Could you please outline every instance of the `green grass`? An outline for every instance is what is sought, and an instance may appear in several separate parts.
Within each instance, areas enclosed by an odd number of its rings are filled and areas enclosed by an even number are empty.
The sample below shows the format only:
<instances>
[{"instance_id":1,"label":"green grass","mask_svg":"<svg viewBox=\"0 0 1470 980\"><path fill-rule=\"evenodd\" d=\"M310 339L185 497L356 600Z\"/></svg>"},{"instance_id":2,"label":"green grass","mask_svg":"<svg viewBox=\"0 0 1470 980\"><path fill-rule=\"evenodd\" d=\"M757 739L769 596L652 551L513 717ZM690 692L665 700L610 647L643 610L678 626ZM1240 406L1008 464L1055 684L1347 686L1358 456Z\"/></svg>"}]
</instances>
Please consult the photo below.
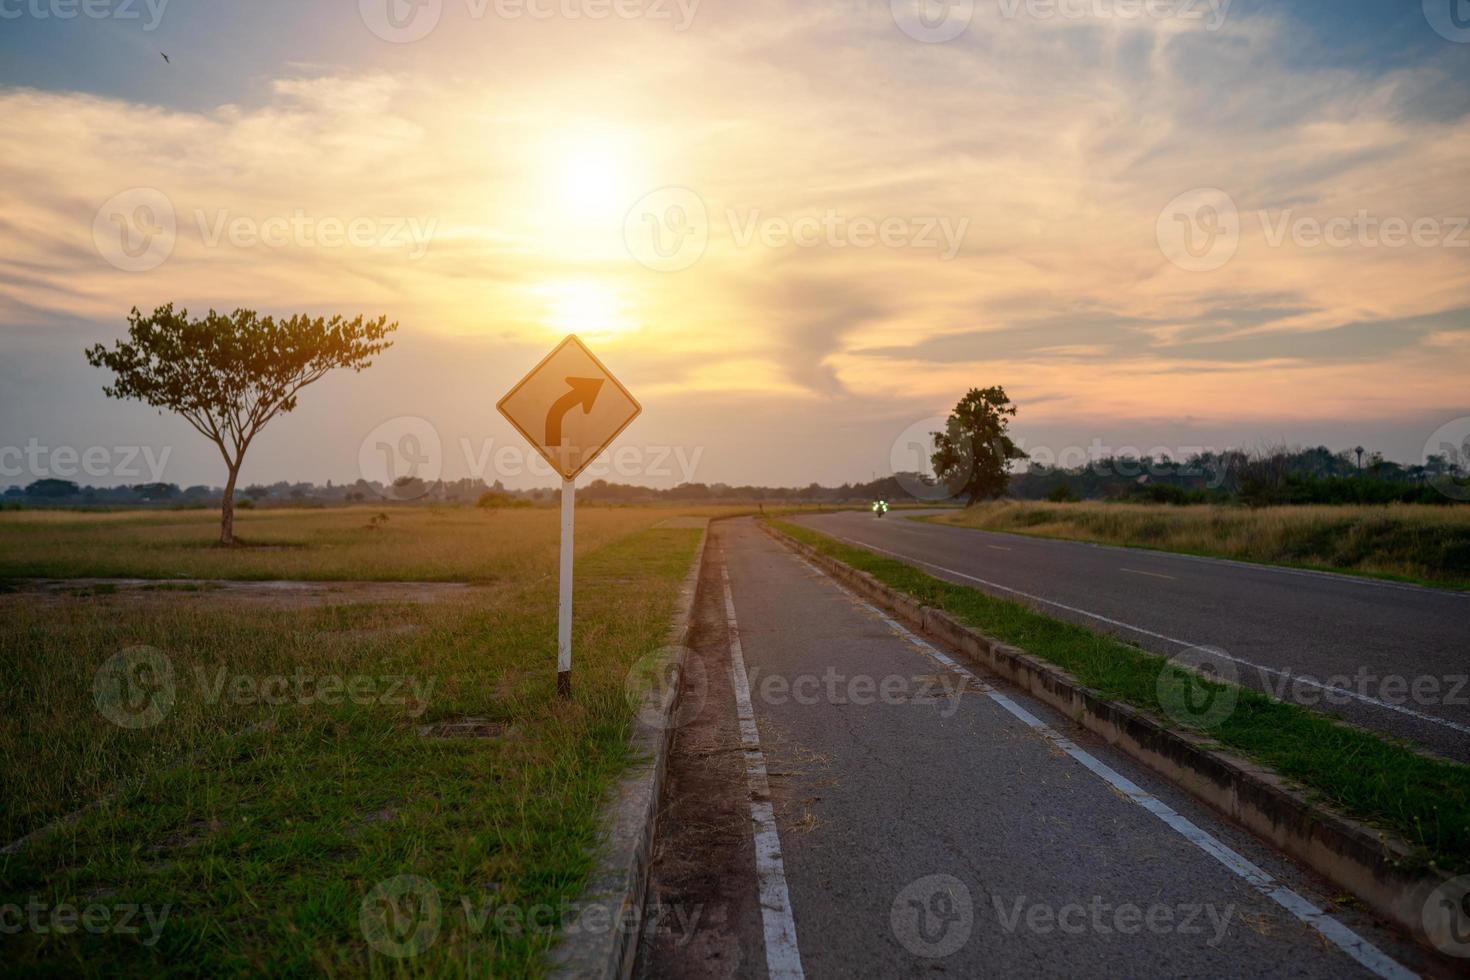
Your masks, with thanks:
<instances>
[{"instance_id":1,"label":"green grass","mask_svg":"<svg viewBox=\"0 0 1470 980\"><path fill-rule=\"evenodd\" d=\"M91 804L16 856L0 857L0 905L110 909L139 906L168 916L152 945L148 925L137 935L21 931L0 934L0 959L7 975L538 975L564 905L578 895L590 868L604 794L626 766L630 705L624 685L631 663L660 646L701 532L653 526L670 512L629 513L579 511L574 701L555 698L556 548L535 511L441 517L394 511L389 529L447 521L439 539L461 539L468 552L445 562L497 587L431 604L388 603L281 608L231 604L213 593L154 591L141 603L122 593L41 605L8 597L0 607L0 667L0 822L6 842ZM300 536L308 547L280 561L326 578L422 575L424 550L384 533L360 548L338 514L317 512L253 530ZM359 923L361 904L377 883L405 874L431 881L443 908L436 940L414 958L397 960L372 950ZM121 728L101 715L92 685L99 666L118 651L139 645L162 651L173 665L175 700L157 725ZM299 669L306 677L370 678L380 696L392 677L411 677L428 696L417 701L246 703L210 692L217 678L291 676ZM419 726L463 717L485 718L504 732L495 739L423 738ZM238 556L240 577L288 577L250 553L207 553L193 573L231 571L223 562ZM152 569L188 551L188 541L176 537L157 552L97 558L102 563ZM160 524L119 514L122 532L103 527L100 537L150 535ZM532 907L547 910L539 928L520 927L516 918ZM502 543L465 525L471 520L498 526ZM364 565L352 576L337 548L351 549ZM83 557L63 552L55 562L75 570ZM12 568L38 559L6 557Z\"/></svg>"},{"instance_id":2,"label":"green grass","mask_svg":"<svg viewBox=\"0 0 1470 980\"><path fill-rule=\"evenodd\" d=\"M1204 733L1226 749L1265 764L1355 819L1395 832L1416 848L1422 861L1453 873L1470 872L1470 767L1425 756L1409 747L1340 723L1330 717L1241 688L1233 712ZM810 529L787 522L773 522L785 534L862 571L980 631L1060 667L1099 693L1166 718L1170 713L1160 699L1160 674L1225 693L1219 685L1209 685L1157 656L1107 636L1038 613L1023 605L932 577L910 565L844 544Z\"/></svg>"},{"instance_id":3,"label":"green grass","mask_svg":"<svg viewBox=\"0 0 1470 980\"><path fill-rule=\"evenodd\" d=\"M1470 506L1386 505L1283 506L1253 509L1240 506L1206 505L1181 507L1161 504L1069 503L1002 501L986 503L922 519L936 523L987 530L1142 548L1384 578L1456 589L1470 589Z\"/></svg>"}]
</instances>

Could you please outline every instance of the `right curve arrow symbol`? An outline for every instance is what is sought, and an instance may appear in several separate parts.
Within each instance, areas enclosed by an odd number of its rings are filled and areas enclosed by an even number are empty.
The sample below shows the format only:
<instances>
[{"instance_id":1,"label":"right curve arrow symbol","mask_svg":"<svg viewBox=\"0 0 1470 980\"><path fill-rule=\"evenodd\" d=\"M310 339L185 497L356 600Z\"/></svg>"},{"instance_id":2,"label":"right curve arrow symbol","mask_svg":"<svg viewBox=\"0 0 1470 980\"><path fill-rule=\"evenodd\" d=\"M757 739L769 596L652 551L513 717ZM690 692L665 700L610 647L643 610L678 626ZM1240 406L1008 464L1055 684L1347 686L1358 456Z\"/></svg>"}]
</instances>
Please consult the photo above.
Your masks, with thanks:
<instances>
[{"instance_id":1,"label":"right curve arrow symbol","mask_svg":"<svg viewBox=\"0 0 1470 980\"><path fill-rule=\"evenodd\" d=\"M570 390L552 404L546 418L545 445L551 448L560 446L563 437L562 430L563 420L567 413L580 404L585 415L590 412L604 382L603 378L566 377L565 380Z\"/></svg>"}]
</instances>

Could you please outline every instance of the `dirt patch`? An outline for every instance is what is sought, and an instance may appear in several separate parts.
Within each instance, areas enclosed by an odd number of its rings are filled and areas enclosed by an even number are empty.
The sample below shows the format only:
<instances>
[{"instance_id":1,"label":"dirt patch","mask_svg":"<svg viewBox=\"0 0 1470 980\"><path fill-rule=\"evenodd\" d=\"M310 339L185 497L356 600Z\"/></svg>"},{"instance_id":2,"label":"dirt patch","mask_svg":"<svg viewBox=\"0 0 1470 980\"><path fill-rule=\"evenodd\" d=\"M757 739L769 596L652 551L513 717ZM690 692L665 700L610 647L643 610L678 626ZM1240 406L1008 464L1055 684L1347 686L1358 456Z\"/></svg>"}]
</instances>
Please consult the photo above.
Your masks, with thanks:
<instances>
[{"instance_id":1,"label":"dirt patch","mask_svg":"<svg viewBox=\"0 0 1470 980\"><path fill-rule=\"evenodd\" d=\"M167 835L163 839L148 846L145 850L145 854L152 856L178 851L193 847L204 842L224 828L223 824L217 820L196 820L181 828Z\"/></svg>"},{"instance_id":2,"label":"dirt patch","mask_svg":"<svg viewBox=\"0 0 1470 980\"><path fill-rule=\"evenodd\" d=\"M354 824L344 834L350 839L355 839L361 837L373 826L392 822L398 818L399 810L397 806L389 804L375 810L360 814Z\"/></svg>"},{"instance_id":3,"label":"dirt patch","mask_svg":"<svg viewBox=\"0 0 1470 980\"><path fill-rule=\"evenodd\" d=\"M366 603L436 603L475 595L485 587L462 583L424 582L303 581L245 581L178 579L165 580L80 578L66 579L8 580L9 591L0 592L0 609L14 603L60 605L82 601L93 602L125 601L132 606L142 603L173 605L202 602L238 604L278 609L293 609Z\"/></svg>"},{"instance_id":4,"label":"dirt patch","mask_svg":"<svg viewBox=\"0 0 1470 980\"><path fill-rule=\"evenodd\" d=\"M444 721L422 726L417 730L420 737L443 738L498 739L506 736L511 729L507 723L481 718L462 718Z\"/></svg>"}]
</instances>

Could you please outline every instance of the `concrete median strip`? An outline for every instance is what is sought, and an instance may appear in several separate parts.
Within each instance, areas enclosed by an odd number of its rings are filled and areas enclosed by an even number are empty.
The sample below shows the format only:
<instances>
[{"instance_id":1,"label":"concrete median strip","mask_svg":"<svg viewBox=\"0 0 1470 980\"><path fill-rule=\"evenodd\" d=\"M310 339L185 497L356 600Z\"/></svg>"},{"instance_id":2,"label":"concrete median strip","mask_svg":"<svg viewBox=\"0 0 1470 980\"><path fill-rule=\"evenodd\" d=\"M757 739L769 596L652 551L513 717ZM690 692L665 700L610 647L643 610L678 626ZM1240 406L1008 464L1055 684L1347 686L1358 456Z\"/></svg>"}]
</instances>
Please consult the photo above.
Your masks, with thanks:
<instances>
[{"instance_id":1,"label":"concrete median strip","mask_svg":"<svg viewBox=\"0 0 1470 980\"><path fill-rule=\"evenodd\" d=\"M1410 846L1396 837L1354 821L1295 790L1273 771L1212 747L1206 740L1166 726L1149 714L1099 695L1059 668L991 638L889 586L868 573L848 565L763 523L769 534L863 598L892 613L898 621L962 654L979 667L1012 683L1177 784L1229 818L1362 900L1373 910L1423 941L1425 900L1450 877L1418 866Z\"/></svg>"},{"instance_id":2,"label":"concrete median strip","mask_svg":"<svg viewBox=\"0 0 1470 980\"><path fill-rule=\"evenodd\" d=\"M650 862L672 734L676 726L669 722L677 708L693 608L710 535L707 528L691 569L680 588L677 608L660 661L652 667L665 681L647 692L631 727L630 746L637 761L619 781L603 816L603 848L560 941L547 958L551 976L563 978L626 978L632 974L637 953Z\"/></svg>"}]
</instances>

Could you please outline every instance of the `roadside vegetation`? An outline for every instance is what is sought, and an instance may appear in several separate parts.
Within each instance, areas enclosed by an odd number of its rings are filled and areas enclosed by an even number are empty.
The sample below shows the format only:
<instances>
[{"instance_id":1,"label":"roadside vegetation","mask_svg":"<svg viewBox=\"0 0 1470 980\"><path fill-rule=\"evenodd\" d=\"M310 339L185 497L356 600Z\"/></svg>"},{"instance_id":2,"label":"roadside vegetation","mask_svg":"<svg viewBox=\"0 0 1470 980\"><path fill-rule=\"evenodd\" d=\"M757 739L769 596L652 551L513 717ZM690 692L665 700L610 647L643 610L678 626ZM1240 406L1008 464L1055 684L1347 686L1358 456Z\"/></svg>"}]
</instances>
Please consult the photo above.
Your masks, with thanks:
<instances>
[{"instance_id":1,"label":"roadside vegetation","mask_svg":"<svg viewBox=\"0 0 1470 980\"><path fill-rule=\"evenodd\" d=\"M1182 507L1119 503L1062 503L998 501L929 517L933 522L971 528L1159 550L1407 580L1470 590L1470 507L1399 504L1383 506L1290 506L1259 508L1219 505Z\"/></svg>"},{"instance_id":2,"label":"roadside vegetation","mask_svg":"<svg viewBox=\"0 0 1470 980\"><path fill-rule=\"evenodd\" d=\"M1398 463L1361 447L1335 452L1325 446L1294 448L1280 446L1257 450L1201 451L1179 461L1166 455L1104 455L1079 466L1068 467L1047 463L1051 454L1037 446L1024 471L1013 476L1006 491L1017 499L1062 501L1097 500L1176 504L1239 503L1251 506L1419 503L1447 506L1470 499L1470 449L1447 446L1444 453L1428 456L1423 463Z\"/></svg>"},{"instance_id":3,"label":"roadside vegetation","mask_svg":"<svg viewBox=\"0 0 1470 980\"><path fill-rule=\"evenodd\" d=\"M631 705L624 686L631 665L660 646L701 532L669 509L579 511L574 700L555 698L557 557L555 513L395 510L388 521L368 531L369 511L241 513L239 534L261 548L216 549L217 518L209 514L6 514L0 521L3 574L220 576L253 579L463 579L484 584L424 599L405 581L402 599L358 601L349 582L307 602L296 589L263 584L249 590L280 597L242 603L235 589L160 582L139 593L102 585L39 599L13 577L0 596L0 828L4 845L44 827L22 850L0 857L0 905L151 910L162 926L132 935L24 931L0 937L6 974L156 976L186 963L191 974L536 974L591 866L602 800L626 764ZM425 949L410 959L391 959L366 941L360 915L376 884L407 873L432 884L440 910L429 916L418 893L402 898L400 911L419 914L395 940L415 935L415 921L436 923ZM126 650L141 660L115 700L101 692L108 662Z\"/></svg>"},{"instance_id":4,"label":"roadside vegetation","mask_svg":"<svg viewBox=\"0 0 1470 980\"><path fill-rule=\"evenodd\" d=\"M1241 688L1232 713L1206 733L1226 749L1265 764L1353 818L1392 831L1414 846L1425 863L1453 873L1470 872L1470 767L1420 754L1413 748L1338 722L1327 716ZM1043 615L1021 604L935 578L905 563L850 546L805 527L777 520L774 525L788 535L860 570L988 635L1018 647L1071 673L1078 681L1104 695L1167 718L1159 694L1161 673L1182 670L1160 657L1105 635Z\"/></svg>"}]
</instances>

